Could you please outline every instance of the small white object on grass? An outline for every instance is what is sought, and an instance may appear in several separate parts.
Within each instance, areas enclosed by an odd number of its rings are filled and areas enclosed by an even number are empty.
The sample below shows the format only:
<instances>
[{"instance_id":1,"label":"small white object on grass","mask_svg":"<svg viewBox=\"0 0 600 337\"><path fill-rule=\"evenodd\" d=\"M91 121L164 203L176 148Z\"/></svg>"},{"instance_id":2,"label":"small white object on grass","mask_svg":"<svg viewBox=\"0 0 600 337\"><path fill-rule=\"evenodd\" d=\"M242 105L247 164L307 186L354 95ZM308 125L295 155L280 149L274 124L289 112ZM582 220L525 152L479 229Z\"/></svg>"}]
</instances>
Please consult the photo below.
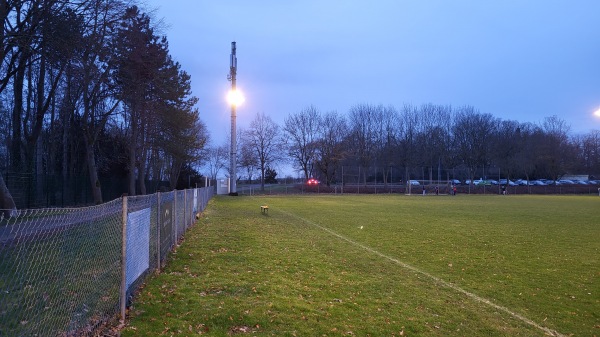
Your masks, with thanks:
<instances>
[{"instance_id":1,"label":"small white object on grass","mask_svg":"<svg viewBox=\"0 0 600 337\"><path fill-rule=\"evenodd\" d=\"M363 229L363 226L360 226L360 229Z\"/></svg>"}]
</instances>

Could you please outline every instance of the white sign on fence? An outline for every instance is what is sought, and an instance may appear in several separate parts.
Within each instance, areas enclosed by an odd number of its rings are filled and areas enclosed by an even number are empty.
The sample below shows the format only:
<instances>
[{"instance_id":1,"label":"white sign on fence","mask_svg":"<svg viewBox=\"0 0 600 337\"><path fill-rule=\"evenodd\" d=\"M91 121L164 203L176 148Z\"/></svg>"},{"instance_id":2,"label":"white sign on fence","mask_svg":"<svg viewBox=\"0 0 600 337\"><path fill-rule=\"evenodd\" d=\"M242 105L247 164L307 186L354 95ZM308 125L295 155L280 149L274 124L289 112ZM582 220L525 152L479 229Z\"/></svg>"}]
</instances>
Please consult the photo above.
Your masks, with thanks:
<instances>
[{"instance_id":1,"label":"white sign on fence","mask_svg":"<svg viewBox=\"0 0 600 337\"><path fill-rule=\"evenodd\" d=\"M193 214L196 214L198 211L197 207L198 203L197 201L198 197L198 191L199 190L195 189L193 191L193 205L192 203L193 210Z\"/></svg>"},{"instance_id":2,"label":"white sign on fence","mask_svg":"<svg viewBox=\"0 0 600 337\"><path fill-rule=\"evenodd\" d=\"M150 231L150 218L151 212L150 207L139 211L129 213L127 221L126 256L126 290L141 275L149 268L149 253Z\"/></svg>"}]
</instances>

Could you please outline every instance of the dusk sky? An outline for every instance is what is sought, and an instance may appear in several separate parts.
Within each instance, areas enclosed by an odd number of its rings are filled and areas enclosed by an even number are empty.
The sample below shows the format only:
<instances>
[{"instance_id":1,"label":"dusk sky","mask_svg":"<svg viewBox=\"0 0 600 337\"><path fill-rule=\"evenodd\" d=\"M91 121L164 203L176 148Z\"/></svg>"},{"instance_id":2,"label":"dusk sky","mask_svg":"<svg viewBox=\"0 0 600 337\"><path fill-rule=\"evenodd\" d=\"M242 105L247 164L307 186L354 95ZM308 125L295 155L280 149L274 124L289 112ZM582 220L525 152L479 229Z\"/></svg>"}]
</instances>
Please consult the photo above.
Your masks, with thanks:
<instances>
[{"instance_id":1,"label":"dusk sky","mask_svg":"<svg viewBox=\"0 0 600 337\"><path fill-rule=\"evenodd\" d=\"M153 18L163 20L161 35L168 36L171 54L191 76L193 94L199 98L198 108L215 145L225 144L230 130L230 109L225 97L230 85L227 78L232 40L237 42L238 72L237 83L247 99L238 110L238 126L247 127L257 112L263 112L281 125L285 117L313 105L322 112L336 111L346 114L351 106L362 103L392 105L399 109L406 103L416 105L430 103L457 107L469 105L503 119L540 123L546 117L555 115L569 123L573 133L587 133L593 129L600 129L600 118L593 115L600 107L600 0L513 0L503 1L429 0L331 1L318 0L288 1L248 1L148 0L146 11L154 9Z\"/></svg>"}]
</instances>

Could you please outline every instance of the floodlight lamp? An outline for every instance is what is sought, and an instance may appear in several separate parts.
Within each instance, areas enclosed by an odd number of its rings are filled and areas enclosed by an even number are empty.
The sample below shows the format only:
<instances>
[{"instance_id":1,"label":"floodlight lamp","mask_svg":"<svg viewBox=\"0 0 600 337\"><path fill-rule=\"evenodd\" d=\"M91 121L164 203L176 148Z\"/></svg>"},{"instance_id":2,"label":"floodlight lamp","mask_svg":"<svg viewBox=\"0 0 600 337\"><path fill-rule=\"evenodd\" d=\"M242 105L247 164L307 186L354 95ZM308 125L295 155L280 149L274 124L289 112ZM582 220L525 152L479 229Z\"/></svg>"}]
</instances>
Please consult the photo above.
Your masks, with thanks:
<instances>
[{"instance_id":1,"label":"floodlight lamp","mask_svg":"<svg viewBox=\"0 0 600 337\"><path fill-rule=\"evenodd\" d=\"M241 91L237 90L230 90L227 96L227 99L230 105L234 106L238 106L245 102L245 98Z\"/></svg>"}]
</instances>

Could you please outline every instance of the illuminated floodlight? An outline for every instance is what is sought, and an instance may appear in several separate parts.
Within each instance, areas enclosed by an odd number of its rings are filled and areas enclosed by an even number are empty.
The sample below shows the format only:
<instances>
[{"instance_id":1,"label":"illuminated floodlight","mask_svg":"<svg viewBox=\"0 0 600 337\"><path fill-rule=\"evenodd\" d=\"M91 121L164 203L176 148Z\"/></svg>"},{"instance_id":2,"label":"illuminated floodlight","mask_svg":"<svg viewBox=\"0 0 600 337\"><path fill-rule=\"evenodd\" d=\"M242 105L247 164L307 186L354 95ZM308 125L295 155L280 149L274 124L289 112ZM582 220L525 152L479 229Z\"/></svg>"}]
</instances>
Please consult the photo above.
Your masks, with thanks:
<instances>
[{"instance_id":1,"label":"illuminated floodlight","mask_svg":"<svg viewBox=\"0 0 600 337\"><path fill-rule=\"evenodd\" d=\"M599 118L600 118L600 108L599 108L594 112L594 116L595 116Z\"/></svg>"},{"instance_id":2,"label":"illuminated floodlight","mask_svg":"<svg viewBox=\"0 0 600 337\"><path fill-rule=\"evenodd\" d=\"M230 105L237 106L239 106L244 103L245 99L245 98L242 92L236 89L237 90L230 90L227 96L227 101L228 101Z\"/></svg>"}]
</instances>

